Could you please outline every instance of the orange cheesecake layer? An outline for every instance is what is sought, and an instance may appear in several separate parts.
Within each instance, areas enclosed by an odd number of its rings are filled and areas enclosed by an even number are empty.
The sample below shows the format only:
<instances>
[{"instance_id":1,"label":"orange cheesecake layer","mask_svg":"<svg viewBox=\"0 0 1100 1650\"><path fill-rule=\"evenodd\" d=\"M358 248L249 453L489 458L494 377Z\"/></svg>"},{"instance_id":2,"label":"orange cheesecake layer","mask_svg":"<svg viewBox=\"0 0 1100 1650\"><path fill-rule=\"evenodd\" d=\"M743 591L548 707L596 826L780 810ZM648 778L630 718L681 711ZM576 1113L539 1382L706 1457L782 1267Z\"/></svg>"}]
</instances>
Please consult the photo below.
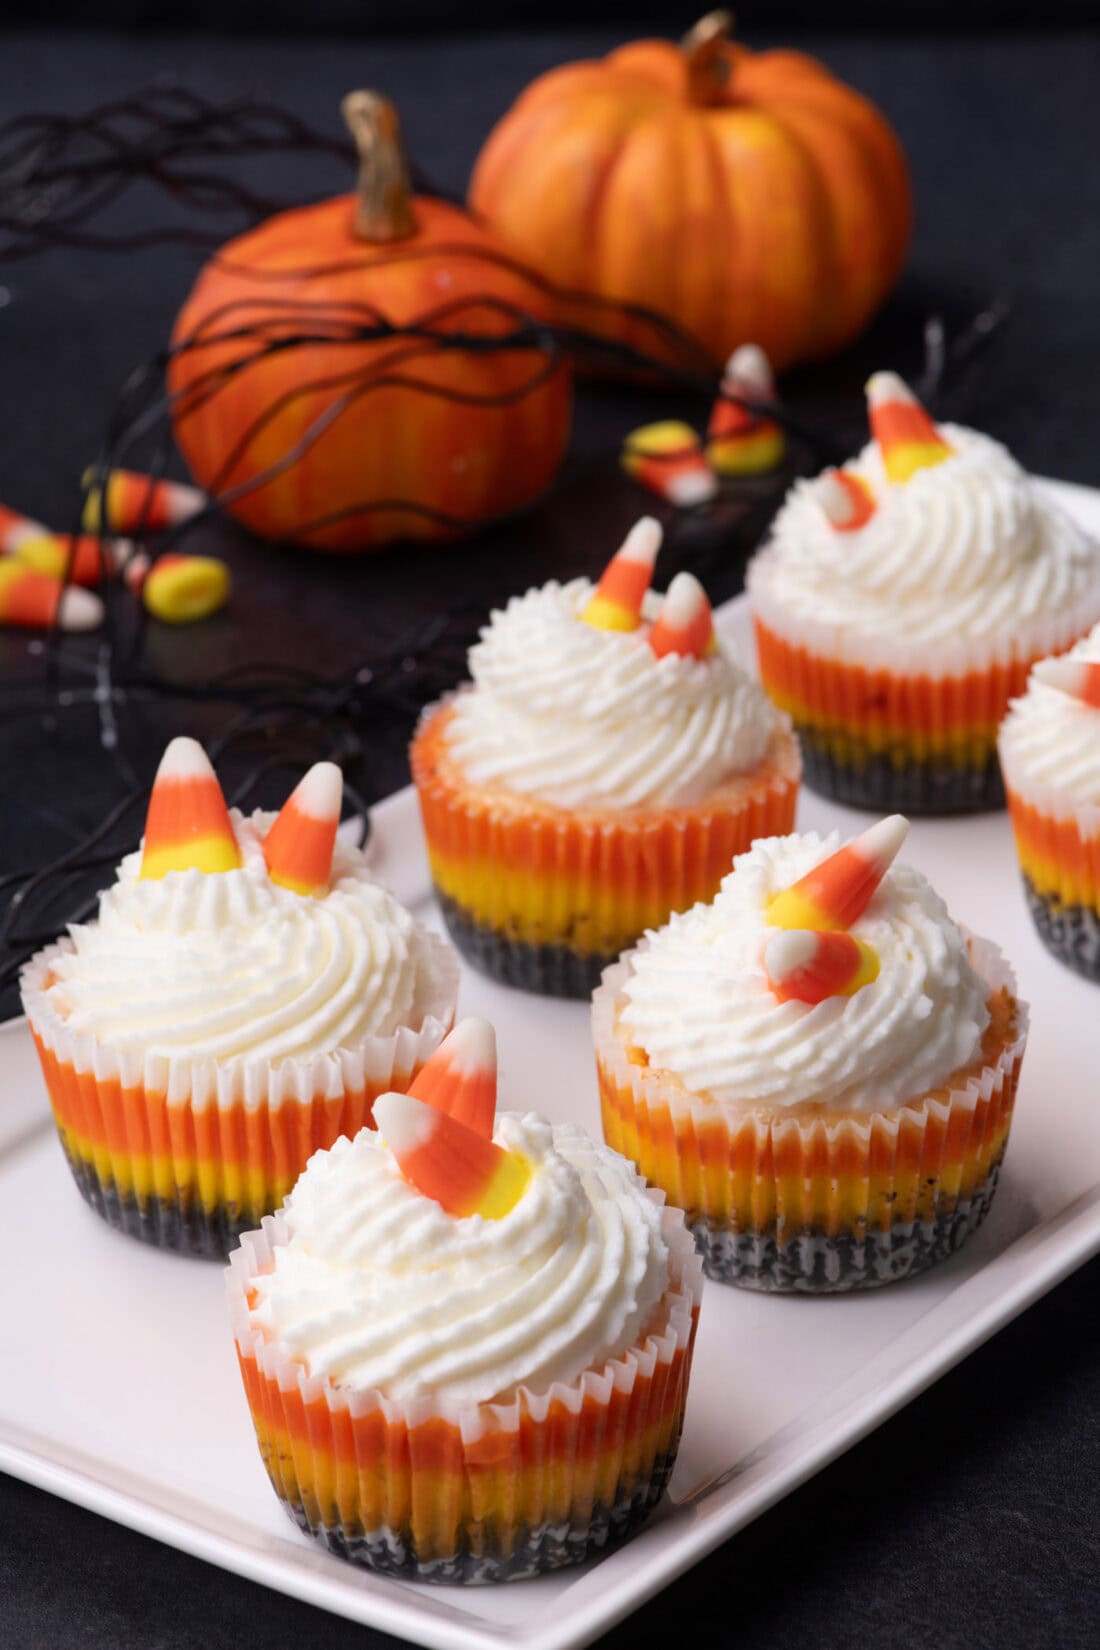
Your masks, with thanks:
<instances>
[{"instance_id":1,"label":"orange cheesecake layer","mask_svg":"<svg viewBox=\"0 0 1100 1650\"><path fill-rule=\"evenodd\" d=\"M646 1179L686 1212L690 1222L701 1220L736 1231L774 1232L781 1243L808 1230L831 1236L888 1229L897 1222L927 1221L975 1191L1003 1154L1009 1130L1022 1054L988 1098L948 1094L997 1061L1013 1042L1016 1001L1002 988L989 998L991 1020L976 1064L954 1074L942 1088L891 1112L839 1115L814 1105L726 1116L718 1105L686 1104L681 1108L643 1103L597 1059L604 1133L608 1144L634 1161ZM642 1049L628 1050L631 1065L648 1065Z\"/></svg>"},{"instance_id":2,"label":"orange cheesecake layer","mask_svg":"<svg viewBox=\"0 0 1100 1650\"><path fill-rule=\"evenodd\" d=\"M754 615L754 627L761 677L771 700L790 714L797 727L810 729L826 743L851 739L871 756L887 750L916 762L938 761L961 767L980 766L989 758L1010 698L1023 692L1033 660L1019 661L957 676L901 675L884 668L870 669L820 657L805 647L785 640Z\"/></svg>"},{"instance_id":3,"label":"orange cheesecake layer","mask_svg":"<svg viewBox=\"0 0 1100 1650\"><path fill-rule=\"evenodd\" d=\"M1022 869L1038 893L1067 906L1088 906L1100 913L1100 832L1094 835L1083 834L1079 822L1074 819L1053 819L1005 786L1018 856Z\"/></svg>"},{"instance_id":4,"label":"orange cheesecake layer","mask_svg":"<svg viewBox=\"0 0 1100 1650\"><path fill-rule=\"evenodd\" d=\"M222 1207L255 1212L257 1221L287 1194L314 1152L372 1123L372 1103L384 1089L408 1087L416 1072L395 1073L379 1086L306 1101L286 1101L277 1107L209 1104L200 1110L143 1087L126 1088L61 1062L36 1036L36 1044L57 1126L67 1153L93 1168L100 1182L141 1203L155 1197L175 1203L179 1197L197 1197L206 1211Z\"/></svg>"},{"instance_id":5,"label":"orange cheesecake layer","mask_svg":"<svg viewBox=\"0 0 1100 1650\"><path fill-rule=\"evenodd\" d=\"M691 1358L691 1345L677 1348L669 1361L655 1360L651 1375L639 1374L627 1393L613 1386L606 1402L588 1393L576 1414L561 1402L551 1402L543 1419L524 1412L513 1430L490 1429L471 1439L437 1414L416 1427L389 1420L379 1408L357 1416L347 1404L330 1404L323 1391L308 1404L299 1389L280 1390L279 1381L262 1372L254 1356L237 1347L245 1389L263 1459L278 1496L306 1512L311 1523L354 1533L392 1530L412 1544L421 1563L450 1557L463 1546L476 1554L485 1546L504 1553L531 1528L549 1522L586 1527L596 1507L612 1507L648 1483L658 1465L675 1450L682 1422Z\"/></svg>"},{"instance_id":6,"label":"orange cheesecake layer","mask_svg":"<svg viewBox=\"0 0 1100 1650\"><path fill-rule=\"evenodd\" d=\"M777 735L764 762L753 773L732 778L693 808L568 811L503 790L469 785L446 745L446 731L454 710L444 705L423 720L410 752L434 881L471 919L505 937L540 945L564 945L581 954L613 955L672 913L713 896L735 857L760 836L789 833L793 826L800 768L796 741L786 732Z\"/></svg>"}]
</instances>

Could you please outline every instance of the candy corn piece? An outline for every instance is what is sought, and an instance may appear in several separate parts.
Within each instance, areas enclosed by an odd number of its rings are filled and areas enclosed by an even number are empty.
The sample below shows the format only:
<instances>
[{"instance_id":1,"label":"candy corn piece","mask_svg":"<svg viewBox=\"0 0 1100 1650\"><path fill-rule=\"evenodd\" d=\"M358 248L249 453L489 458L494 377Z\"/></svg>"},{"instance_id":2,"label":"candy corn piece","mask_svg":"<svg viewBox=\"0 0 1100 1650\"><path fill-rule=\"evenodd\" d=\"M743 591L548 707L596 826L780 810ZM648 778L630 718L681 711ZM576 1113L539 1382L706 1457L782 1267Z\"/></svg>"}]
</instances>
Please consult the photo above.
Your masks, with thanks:
<instances>
[{"instance_id":1,"label":"candy corn piece","mask_svg":"<svg viewBox=\"0 0 1100 1650\"><path fill-rule=\"evenodd\" d=\"M140 593L147 610L162 622L176 624L193 622L210 616L224 607L231 593L231 577L227 565L219 558L167 553L153 561L141 551L127 560L124 577L128 586L136 594Z\"/></svg>"},{"instance_id":2,"label":"candy corn piece","mask_svg":"<svg viewBox=\"0 0 1100 1650\"><path fill-rule=\"evenodd\" d=\"M103 576L104 564L111 570L118 564L116 547L91 534L76 536L70 568L70 546L73 542L66 535L44 534L23 540L14 554L24 565L62 580L68 572L71 583L87 586L97 585Z\"/></svg>"},{"instance_id":3,"label":"candy corn piece","mask_svg":"<svg viewBox=\"0 0 1100 1650\"><path fill-rule=\"evenodd\" d=\"M773 418L749 411L741 402L775 403L777 399L775 380L768 358L759 346L751 343L740 346L729 358L722 377L719 396L712 410L707 430L706 457L712 468L721 475L753 475L772 470L782 462L786 447L784 430Z\"/></svg>"},{"instance_id":4,"label":"candy corn piece","mask_svg":"<svg viewBox=\"0 0 1100 1650\"><path fill-rule=\"evenodd\" d=\"M1071 657L1057 657L1039 661L1034 667L1034 674L1038 681L1057 689L1079 700L1090 707L1100 708L1100 662Z\"/></svg>"},{"instance_id":5,"label":"candy corn piece","mask_svg":"<svg viewBox=\"0 0 1100 1650\"><path fill-rule=\"evenodd\" d=\"M580 616L583 622L597 629L631 632L640 625L644 598L649 589L656 559L663 536L660 524L653 517L642 517L633 527L602 575L595 591Z\"/></svg>"},{"instance_id":6,"label":"candy corn piece","mask_svg":"<svg viewBox=\"0 0 1100 1650\"><path fill-rule=\"evenodd\" d=\"M373 1102L373 1119L386 1145L391 1149L406 1180L452 1215L462 1218L474 1215L496 1220L508 1214L520 1199L530 1178L530 1167L523 1155L508 1151L433 1106L407 1094L386 1093Z\"/></svg>"},{"instance_id":7,"label":"candy corn piece","mask_svg":"<svg viewBox=\"0 0 1100 1650\"><path fill-rule=\"evenodd\" d=\"M115 533L156 532L185 521L205 507L207 500L205 494L193 486L119 469L109 472L106 484L106 510L102 509L104 489L96 485L94 471L86 471L83 480L87 493L83 517L84 530L93 533L103 530Z\"/></svg>"},{"instance_id":8,"label":"candy corn piece","mask_svg":"<svg viewBox=\"0 0 1100 1650\"><path fill-rule=\"evenodd\" d=\"M687 507L711 500L717 491L717 478L704 457L702 445L696 432L686 423L668 420L638 428L626 437L620 460L626 473L663 499L679 507Z\"/></svg>"},{"instance_id":9,"label":"candy corn piece","mask_svg":"<svg viewBox=\"0 0 1100 1650\"><path fill-rule=\"evenodd\" d=\"M844 931L824 932L782 928L768 939L764 952L764 966L770 988L780 1004L793 1000L816 1005L833 996L850 996L879 976L879 960L872 948Z\"/></svg>"},{"instance_id":10,"label":"candy corn piece","mask_svg":"<svg viewBox=\"0 0 1100 1650\"><path fill-rule=\"evenodd\" d=\"M491 1140L497 1099L497 1058L495 1032L489 1022L468 1017L456 1025L421 1069L408 1089L409 1094L444 1113L485 1139Z\"/></svg>"},{"instance_id":11,"label":"candy corn piece","mask_svg":"<svg viewBox=\"0 0 1100 1650\"><path fill-rule=\"evenodd\" d=\"M784 929L840 930L849 928L865 910L909 832L907 820L899 814L881 820L835 852L797 882L773 896L767 908L767 922Z\"/></svg>"},{"instance_id":12,"label":"candy corn piece","mask_svg":"<svg viewBox=\"0 0 1100 1650\"><path fill-rule=\"evenodd\" d=\"M889 371L872 374L866 385L870 431L880 450L888 480L898 483L905 482L918 470L938 464L952 455L953 450L944 440L934 423L899 376Z\"/></svg>"},{"instance_id":13,"label":"candy corn piece","mask_svg":"<svg viewBox=\"0 0 1100 1650\"><path fill-rule=\"evenodd\" d=\"M832 528L838 532L849 532L862 528L870 519L878 506L868 481L849 469L832 469L824 472L814 484L813 491Z\"/></svg>"},{"instance_id":14,"label":"candy corn piece","mask_svg":"<svg viewBox=\"0 0 1100 1650\"><path fill-rule=\"evenodd\" d=\"M170 871L196 869L206 873L218 873L240 868L241 858L220 786L203 748L193 739L179 736L171 741L163 755L154 781L146 821L140 880L162 880Z\"/></svg>"},{"instance_id":15,"label":"candy corn piece","mask_svg":"<svg viewBox=\"0 0 1100 1650\"><path fill-rule=\"evenodd\" d=\"M68 535L55 533L40 523L0 505L0 551L15 556L28 567L61 579L69 567L71 541ZM106 549L109 565L115 565L109 547L102 546L96 536L79 536L76 540L73 563L69 576L70 582L85 585L94 585L100 581L103 560L101 549Z\"/></svg>"},{"instance_id":16,"label":"candy corn piece","mask_svg":"<svg viewBox=\"0 0 1100 1650\"><path fill-rule=\"evenodd\" d=\"M64 587L59 579L24 565L17 556L0 557L0 625L28 628L47 629L55 626L67 632L87 631L98 627L103 621L103 604L93 592L75 587Z\"/></svg>"},{"instance_id":17,"label":"candy corn piece","mask_svg":"<svg viewBox=\"0 0 1100 1650\"><path fill-rule=\"evenodd\" d=\"M657 619L650 632L649 645L658 658L670 653L702 659L716 651L712 610L704 589L693 575L686 571L679 573L673 578Z\"/></svg>"},{"instance_id":18,"label":"candy corn piece","mask_svg":"<svg viewBox=\"0 0 1100 1650\"><path fill-rule=\"evenodd\" d=\"M328 890L333 852L342 804L343 780L340 768L332 762L320 762L310 768L286 802L264 839L263 850L270 881L302 895L316 895Z\"/></svg>"}]
</instances>

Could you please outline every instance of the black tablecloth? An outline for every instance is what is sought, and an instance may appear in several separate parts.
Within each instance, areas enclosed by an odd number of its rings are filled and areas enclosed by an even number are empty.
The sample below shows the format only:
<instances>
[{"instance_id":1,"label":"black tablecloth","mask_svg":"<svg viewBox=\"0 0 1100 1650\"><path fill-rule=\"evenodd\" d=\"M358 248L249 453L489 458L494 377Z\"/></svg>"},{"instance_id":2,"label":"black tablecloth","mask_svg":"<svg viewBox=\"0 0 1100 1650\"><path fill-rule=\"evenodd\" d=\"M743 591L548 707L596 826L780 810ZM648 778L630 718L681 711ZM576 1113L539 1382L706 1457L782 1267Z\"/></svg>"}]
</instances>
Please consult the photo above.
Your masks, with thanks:
<instances>
[{"instance_id":1,"label":"black tablecloth","mask_svg":"<svg viewBox=\"0 0 1100 1650\"><path fill-rule=\"evenodd\" d=\"M607 1645L659 1642L684 1631L753 1650L801 1642L821 1645L1092 1647L1100 1637L1097 1567L1100 1381L1094 1263L905 1411L609 1636ZM1011 320L972 371L948 386L940 413L988 428L1034 470L1100 484L1100 171L1100 40L1092 35L800 39L882 104L897 125L912 161L918 206L917 232L904 284L866 341L838 364L790 375L783 388L792 406L854 446L863 428L859 387L869 365L918 366L924 317L936 311L954 328L998 298L1011 303ZM151 662L176 678L195 680L235 659L273 656L338 671L445 609L461 643L490 602L559 571L596 570L641 499L616 473L613 457L624 430L670 404L590 387L582 394L572 452L559 489L529 517L458 551L398 551L349 566L256 545L229 527L211 527L203 540L232 561L238 595L228 613L188 633L151 633ZM609 31L365 41L15 34L4 38L0 117L28 109L77 110L131 90L165 69L214 98L254 91L337 133L336 102L352 84L377 84L399 100L415 161L441 188L461 190L481 138L523 84L546 66L614 44ZM0 1478L0 1644L67 1650L214 1650L244 1644L358 1646L383 1639L198 1563L15 1481ZM59 526L69 524L82 465L99 448L112 399L128 369L158 348L195 271L194 255L171 248L132 257L53 254L0 269L0 500ZM118 796L120 780L99 753L97 712L46 719L6 714L0 726L0 870L49 859L76 841ZM764 525L775 498L765 493L732 527L726 548L676 534L665 567L696 566L717 600L738 589L750 535ZM214 713L134 710L125 730L129 759L146 779L166 734L190 725L206 732ZM373 799L404 783L407 723L391 719L373 735L358 781ZM289 159L278 174L279 192L322 195L347 187L338 161ZM0 634L0 681L31 680L42 664L24 637ZM4 1234L0 1264L18 1264L17 1234ZM17 1345L18 1325L2 1325L0 1337Z\"/></svg>"}]
</instances>

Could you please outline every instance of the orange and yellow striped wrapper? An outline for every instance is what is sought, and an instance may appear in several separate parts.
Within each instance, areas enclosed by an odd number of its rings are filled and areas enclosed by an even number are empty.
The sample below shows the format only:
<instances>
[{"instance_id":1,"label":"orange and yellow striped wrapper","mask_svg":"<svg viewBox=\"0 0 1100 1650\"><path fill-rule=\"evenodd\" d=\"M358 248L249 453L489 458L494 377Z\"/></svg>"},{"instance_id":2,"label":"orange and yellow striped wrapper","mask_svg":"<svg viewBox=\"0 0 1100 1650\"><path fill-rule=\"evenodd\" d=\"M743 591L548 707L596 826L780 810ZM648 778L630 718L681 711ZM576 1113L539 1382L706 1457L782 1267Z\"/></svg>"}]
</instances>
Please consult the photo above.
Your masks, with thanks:
<instances>
[{"instance_id":1,"label":"orange and yellow striped wrapper","mask_svg":"<svg viewBox=\"0 0 1100 1650\"><path fill-rule=\"evenodd\" d=\"M1041 940L1052 954L1087 978L1100 983L1100 807L1094 806L1068 811L1058 808L1052 794L1026 794L1024 788L1008 779L1006 789L1009 811L1028 904Z\"/></svg>"},{"instance_id":2,"label":"orange and yellow striped wrapper","mask_svg":"<svg viewBox=\"0 0 1100 1650\"><path fill-rule=\"evenodd\" d=\"M588 996L603 968L648 927L661 925L671 913L713 896L734 859L758 837L789 833L793 826L801 768L797 740L785 729L778 732L762 764L751 773L732 777L695 807L612 810L567 810L501 789L469 785L448 749L446 734L453 709L446 703L425 713L410 752L434 883L456 943L497 977L555 994Z\"/></svg>"},{"instance_id":3,"label":"orange and yellow striped wrapper","mask_svg":"<svg viewBox=\"0 0 1100 1650\"><path fill-rule=\"evenodd\" d=\"M1027 1007L1016 997L1014 977L995 946L973 939L971 959L988 984L991 1021L978 1059L934 1092L876 1112L839 1113L823 1105L732 1107L690 1092L671 1074L650 1069L643 1050L628 1045L620 1023L624 987L633 966L630 954L608 971L593 1000L593 1028L605 1139L685 1213L702 1251L708 1276L757 1289L828 1293L882 1283L917 1272L954 1251L984 1217L991 1201L1007 1141L1027 1033Z\"/></svg>"},{"instance_id":4,"label":"orange and yellow striped wrapper","mask_svg":"<svg viewBox=\"0 0 1100 1650\"><path fill-rule=\"evenodd\" d=\"M1091 627L1100 609L1100 597L1093 596L1078 612L1053 623L1032 645L981 657L957 670L937 671L932 647L927 670L916 672L820 654L804 634L778 626L770 606L766 619L758 609L753 618L761 681L771 700L790 716L802 742L806 781L813 789L853 805L920 813L960 812L1002 807L1004 797L996 749L997 730L1011 698L1023 692L1034 661L1068 646Z\"/></svg>"},{"instance_id":5,"label":"orange and yellow striped wrapper","mask_svg":"<svg viewBox=\"0 0 1100 1650\"><path fill-rule=\"evenodd\" d=\"M249 1321L251 1282L274 1264L274 1252L287 1236L280 1214L243 1237L227 1275L231 1316L245 1391L263 1461L276 1494L299 1526L354 1563L409 1579L454 1582L487 1582L524 1577L586 1559L610 1540L629 1533L658 1499L673 1468L683 1420L702 1285L701 1267L679 1211L664 1208L661 1224L670 1252L670 1284L643 1336L621 1356L540 1392L522 1386L498 1401L459 1404L429 1397L397 1402L377 1390L353 1391L306 1372L276 1339L266 1339Z\"/></svg>"},{"instance_id":6,"label":"orange and yellow striped wrapper","mask_svg":"<svg viewBox=\"0 0 1100 1650\"><path fill-rule=\"evenodd\" d=\"M383 1091L406 1088L450 1028L457 994L457 962L443 941L433 941L433 966L438 988L420 1026L362 1040L358 1045L303 1060L173 1058L108 1047L87 1033L73 1033L46 998L53 963L69 942L63 941L38 954L25 969L20 987L61 1143L78 1186L86 1201L112 1226L161 1248L224 1257L241 1232L255 1225L284 1199L314 1152L372 1123L372 1103Z\"/></svg>"}]
</instances>

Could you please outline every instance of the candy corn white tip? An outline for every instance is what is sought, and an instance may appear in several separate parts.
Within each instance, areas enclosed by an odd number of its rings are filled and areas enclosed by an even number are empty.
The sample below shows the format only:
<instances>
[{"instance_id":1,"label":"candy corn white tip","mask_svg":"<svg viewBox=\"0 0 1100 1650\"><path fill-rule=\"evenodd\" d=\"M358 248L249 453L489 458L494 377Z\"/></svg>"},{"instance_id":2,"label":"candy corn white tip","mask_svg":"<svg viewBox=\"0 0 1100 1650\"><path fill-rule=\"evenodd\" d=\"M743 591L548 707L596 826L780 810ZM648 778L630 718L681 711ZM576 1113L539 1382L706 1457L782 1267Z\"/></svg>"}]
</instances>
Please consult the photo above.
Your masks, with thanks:
<instances>
[{"instance_id":1,"label":"candy corn white tip","mask_svg":"<svg viewBox=\"0 0 1100 1650\"><path fill-rule=\"evenodd\" d=\"M206 752L198 741L188 736L176 736L167 746L157 770L154 784L164 780L212 779L216 783L216 775Z\"/></svg>"},{"instance_id":2,"label":"candy corn white tip","mask_svg":"<svg viewBox=\"0 0 1100 1650\"><path fill-rule=\"evenodd\" d=\"M890 404L918 405L917 398L909 387L898 374L888 371L880 371L871 375L866 384L865 391L869 407L873 409Z\"/></svg>"},{"instance_id":3,"label":"candy corn white tip","mask_svg":"<svg viewBox=\"0 0 1100 1650\"><path fill-rule=\"evenodd\" d=\"M489 1022L472 1016L459 1022L444 1039L431 1059L435 1061L445 1057L450 1072L458 1079L488 1070L495 1070L497 1065L497 1048L495 1030Z\"/></svg>"},{"instance_id":4,"label":"candy corn white tip","mask_svg":"<svg viewBox=\"0 0 1100 1650\"><path fill-rule=\"evenodd\" d=\"M681 571L675 575L669 586L661 611L661 619L673 629L686 629L700 614L709 608L709 600L703 587L697 578L688 571Z\"/></svg>"},{"instance_id":5,"label":"candy corn white tip","mask_svg":"<svg viewBox=\"0 0 1100 1650\"><path fill-rule=\"evenodd\" d=\"M770 982L780 983L811 963L818 951L819 935L811 930L776 930L767 941L764 952L764 965Z\"/></svg>"},{"instance_id":6,"label":"candy corn white tip","mask_svg":"<svg viewBox=\"0 0 1100 1650\"><path fill-rule=\"evenodd\" d=\"M851 845L866 860L885 870L893 861L907 838L910 823L904 815L896 814L882 819L855 838Z\"/></svg>"},{"instance_id":7,"label":"candy corn white tip","mask_svg":"<svg viewBox=\"0 0 1100 1650\"><path fill-rule=\"evenodd\" d=\"M1033 668L1033 675L1038 682L1078 699L1091 706L1100 707L1100 662L1070 657L1056 657L1039 661Z\"/></svg>"},{"instance_id":8,"label":"candy corn white tip","mask_svg":"<svg viewBox=\"0 0 1100 1650\"><path fill-rule=\"evenodd\" d=\"M638 520L630 530L617 554L615 560L620 558L645 566L652 572L663 540L663 530L659 520L650 516L644 516Z\"/></svg>"},{"instance_id":9,"label":"candy corn white tip","mask_svg":"<svg viewBox=\"0 0 1100 1650\"><path fill-rule=\"evenodd\" d=\"M667 485L667 495L670 502L679 507L687 507L710 501L718 492L718 482L715 473L701 465L698 469L689 470L670 478Z\"/></svg>"},{"instance_id":10,"label":"candy corn white tip","mask_svg":"<svg viewBox=\"0 0 1100 1650\"><path fill-rule=\"evenodd\" d=\"M343 775L339 766L331 762L319 762L309 769L294 791L293 797L297 810L310 819L326 823L339 818L342 806L343 792Z\"/></svg>"},{"instance_id":11,"label":"candy corn white tip","mask_svg":"<svg viewBox=\"0 0 1100 1650\"><path fill-rule=\"evenodd\" d=\"M419 1150L430 1142L436 1130L439 1113L431 1106L406 1094L388 1092L374 1100L372 1111L375 1124L384 1142L397 1157Z\"/></svg>"},{"instance_id":12,"label":"candy corn white tip","mask_svg":"<svg viewBox=\"0 0 1100 1650\"><path fill-rule=\"evenodd\" d=\"M730 355L723 373L723 382L751 388L760 398L773 398L775 393L775 380L770 361L761 346L754 343L747 343L740 346Z\"/></svg>"},{"instance_id":13,"label":"candy corn white tip","mask_svg":"<svg viewBox=\"0 0 1100 1650\"><path fill-rule=\"evenodd\" d=\"M97 628L103 623L104 609L101 600L91 591L71 585L62 592L58 608L56 623L63 630L69 632L86 632Z\"/></svg>"},{"instance_id":14,"label":"candy corn white tip","mask_svg":"<svg viewBox=\"0 0 1100 1650\"><path fill-rule=\"evenodd\" d=\"M814 496L832 527L838 531L844 531L859 524L861 515L866 520L873 511L873 504L869 496L863 504L855 494L860 484L853 479L848 485L841 473L835 470L830 470L823 473L813 485Z\"/></svg>"}]
</instances>

